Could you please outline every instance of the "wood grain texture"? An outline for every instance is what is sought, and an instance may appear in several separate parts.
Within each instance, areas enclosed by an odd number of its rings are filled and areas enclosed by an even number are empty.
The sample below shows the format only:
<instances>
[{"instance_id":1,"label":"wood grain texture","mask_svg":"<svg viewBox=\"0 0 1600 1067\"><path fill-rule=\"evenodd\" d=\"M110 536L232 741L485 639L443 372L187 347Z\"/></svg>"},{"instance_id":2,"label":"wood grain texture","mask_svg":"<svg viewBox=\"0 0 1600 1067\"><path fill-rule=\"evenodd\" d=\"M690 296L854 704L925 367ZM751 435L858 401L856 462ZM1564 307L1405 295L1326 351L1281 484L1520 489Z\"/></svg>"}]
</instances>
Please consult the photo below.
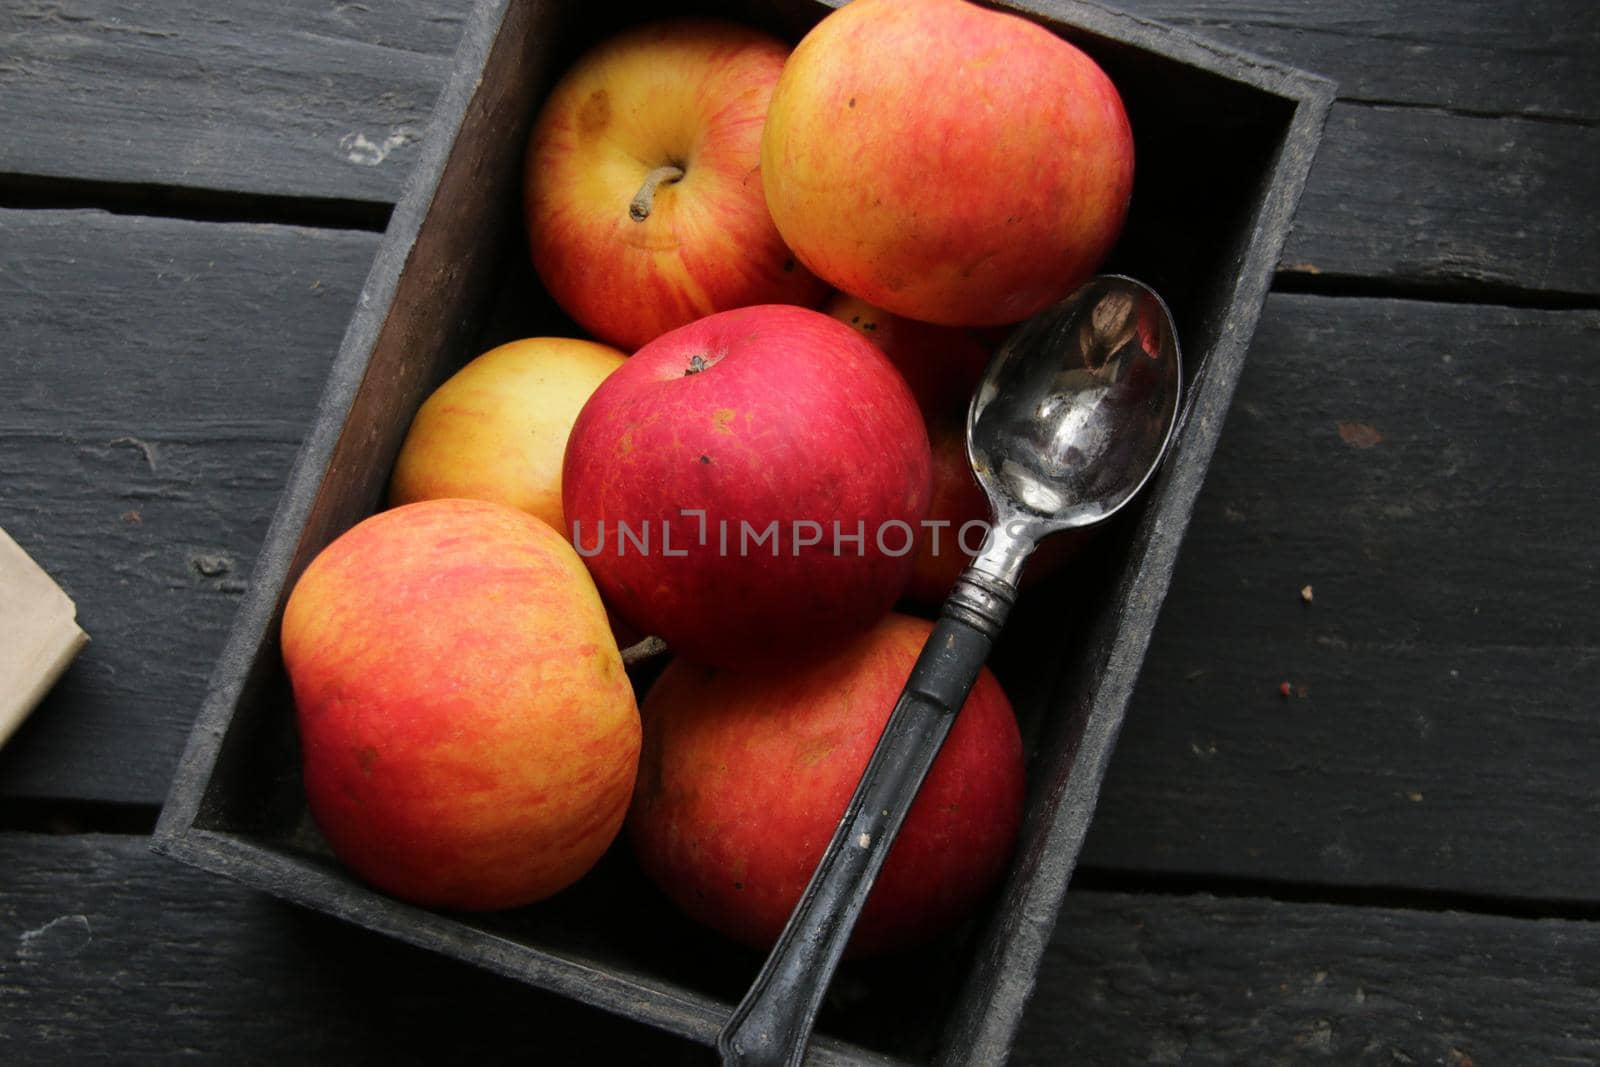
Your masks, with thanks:
<instances>
[{"instance_id":1,"label":"wood grain texture","mask_svg":"<svg viewBox=\"0 0 1600 1067\"><path fill-rule=\"evenodd\" d=\"M1600 461L1600 314L1281 295L1270 299L1185 545L1086 847L1086 865L1367 886L1400 886L1594 902L1600 869L1593 833L1600 816L1593 770L1600 748L1594 698L1600 693L1600 545L1593 533L1592 473Z\"/></svg>"},{"instance_id":2,"label":"wood grain texture","mask_svg":"<svg viewBox=\"0 0 1600 1067\"><path fill-rule=\"evenodd\" d=\"M1600 116L1600 68L1587 59L1600 39L1600 9L1585 0L1538 0L1516 5L1477 4L1469 8L1449 0L1345 0L1337 5L1308 0L1117 0L1111 6L1187 29L1196 34L1333 78L1345 100L1407 105L1492 115L1515 115L1592 121Z\"/></svg>"},{"instance_id":3,"label":"wood grain texture","mask_svg":"<svg viewBox=\"0 0 1600 1067\"><path fill-rule=\"evenodd\" d=\"M0 112L7 115L6 137L0 138L0 172L209 188L240 192L393 201L408 172L469 5L461 0L390 0L372 5L331 0L248 0L220 5L200 0L179 0L153 5L127 0L20 0L0 7Z\"/></svg>"},{"instance_id":4,"label":"wood grain texture","mask_svg":"<svg viewBox=\"0 0 1600 1067\"><path fill-rule=\"evenodd\" d=\"M1424 110L1339 103L1333 109L1281 262L1285 269L1310 274L1328 273L1463 289L1483 284L1593 296L1600 290L1600 185L1592 177L1594 161L1600 157L1600 126L1463 115Z\"/></svg>"},{"instance_id":5,"label":"wood grain texture","mask_svg":"<svg viewBox=\"0 0 1600 1067\"><path fill-rule=\"evenodd\" d=\"M229 1063L709 1063L710 1056L697 1046L289 906L149 854L140 837L2 834L0 868L11 872L0 905L0 1053L10 1062L53 1066L101 1056L133 1065L183 1057ZM1600 952L1600 924L1192 896L1170 897L1085 892L1070 894L1011 1062L1017 1065L1168 1063L1464 1064L1592 1062L1600 1053L1600 987L1590 963Z\"/></svg>"},{"instance_id":6,"label":"wood grain texture","mask_svg":"<svg viewBox=\"0 0 1600 1067\"><path fill-rule=\"evenodd\" d=\"M151 803L161 799L294 454L311 420L317 396L378 240L364 233L123 218L95 212L0 212L0 247L5 248L0 287L0 521L79 603L79 621L93 641L0 756L0 793Z\"/></svg>"},{"instance_id":7,"label":"wood grain texture","mask_svg":"<svg viewBox=\"0 0 1600 1067\"><path fill-rule=\"evenodd\" d=\"M8 871L0 906L0 1057L9 1063L47 1065L102 1060L124 1064L166 1063L185 1058L204 1063L467 1064L682 1062L689 1045L634 1023L299 909L150 854L141 837L0 835L0 868Z\"/></svg>"},{"instance_id":8,"label":"wood grain texture","mask_svg":"<svg viewBox=\"0 0 1600 1067\"><path fill-rule=\"evenodd\" d=\"M1600 145L1594 121L1600 74L1589 58L1600 32L1600 10L1576 0L1545 0L1533 10L1475 11L1467 18L1439 0L1413 0L1395 11L1377 0L1330 12L1308 0L1207 5L1202 13L1166 0L1134 0L1130 9L1339 78L1349 102L1335 110L1283 263L1293 269L1425 284L1494 284L1591 296L1600 290L1600 265L1588 251L1600 235L1600 200L1584 177ZM192 0L152 8L126 0L75 0L57 5L32 1L0 10L0 108L7 116L7 136L0 140L0 172L388 204L399 195L467 8L465 0L419 0L367 6L320 0L216 6Z\"/></svg>"},{"instance_id":9,"label":"wood grain texture","mask_svg":"<svg viewBox=\"0 0 1600 1067\"><path fill-rule=\"evenodd\" d=\"M1600 1057L1600 980L1592 963L1600 954L1600 924L1239 899L1070 893L1011 1062L1014 1067L1114 1067L1127 1064L1396 1065L1588 1064Z\"/></svg>"}]
</instances>

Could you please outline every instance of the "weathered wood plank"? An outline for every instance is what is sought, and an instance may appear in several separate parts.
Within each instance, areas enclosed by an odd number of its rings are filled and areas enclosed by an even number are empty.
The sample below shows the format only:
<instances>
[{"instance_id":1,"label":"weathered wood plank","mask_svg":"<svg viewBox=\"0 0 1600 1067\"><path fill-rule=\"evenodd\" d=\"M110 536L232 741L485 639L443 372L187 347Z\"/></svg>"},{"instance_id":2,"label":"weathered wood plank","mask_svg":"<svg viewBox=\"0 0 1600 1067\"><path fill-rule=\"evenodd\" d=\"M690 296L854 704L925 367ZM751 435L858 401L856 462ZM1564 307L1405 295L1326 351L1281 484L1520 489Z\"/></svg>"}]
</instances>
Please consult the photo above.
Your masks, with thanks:
<instances>
[{"instance_id":1,"label":"weathered wood plank","mask_svg":"<svg viewBox=\"0 0 1600 1067\"><path fill-rule=\"evenodd\" d=\"M1271 298L1197 509L1088 841L1084 862L1102 867L1594 901L1600 870L1592 832L1600 817L1593 767L1600 756L1600 615L1600 542L1594 535L1593 474L1600 456L1600 314L1279 295Z\"/></svg>"},{"instance_id":2,"label":"weathered wood plank","mask_svg":"<svg viewBox=\"0 0 1600 1067\"><path fill-rule=\"evenodd\" d=\"M1480 283L1593 297L1600 288L1600 184L1593 180L1594 161L1600 157L1600 126L1458 115L1413 109L1336 103L1280 263L1290 271L1376 277L1402 283L1469 287Z\"/></svg>"},{"instance_id":3,"label":"weathered wood plank","mask_svg":"<svg viewBox=\"0 0 1600 1067\"><path fill-rule=\"evenodd\" d=\"M206 1063L678 1063L689 1046L637 1024L328 919L151 855L141 837L0 835L0 869L6 872L0 903L0 1057L9 1063L47 1065L98 1059L127 1064L164 1063L183 1057Z\"/></svg>"},{"instance_id":4,"label":"weathered wood plank","mask_svg":"<svg viewBox=\"0 0 1600 1067\"><path fill-rule=\"evenodd\" d=\"M1053 1067L1057 1065L1206 1064L1296 1065L1320 1062L1363 1065L1584 1064L1600 1060L1600 924L1238 899L1070 893L1011 1062L1017 1067Z\"/></svg>"},{"instance_id":5,"label":"weathered wood plank","mask_svg":"<svg viewBox=\"0 0 1600 1067\"><path fill-rule=\"evenodd\" d=\"M0 112L6 115L6 136L0 138L0 172L344 199L393 201L409 169L469 6L464 0L396 0L372 5L329 0L246 0L220 5L200 0L174 0L154 6L133 0L23 0L0 7Z\"/></svg>"},{"instance_id":6,"label":"weathered wood plank","mask_svg":"<svg viewBox=\"0 0 1600 1067\"><path fill-rule=\"evenodd\" d=\"M1262 6L1227 0L1197 13L1166 0L1136 0L1133 11L1185 23L1218 38L1356 81L1345 93L1404 107L1337 106L1284 262L1294 268L1426 284L1483 283L1588 295L1600 292L1600 264L1588 252L1600 234L1600 204L1586 173L1600 146L1593 115L1600 73L1590 61L1600 10L1576 0L1547 0L1535 11L1461 13L1437 0L1417 0L1394 12L1378 0L1333 12L1307 0L1275 0ZM466 7L462 0L416 0L368 8L322 0L228 5L225 11L193 0L151 8L125 0L72 0L67 4L9 6L0 13L0 108L8 117L0 146L0 173L387 203L398 196ZM1580 122L1497 117L1484 112L1575 118Z\"/></svg>"},{"instance_id":7,"label":"weathered wood plank","mask_svg":"<svg viewBox=\"0 0 1600 1067\"><path fill-rule=\"evenodd\" d=\"M163 796L217 652L378 240L366 233L125 218L93 212L0 212L0 522L76 600L91 643L0 756L0 793L154 803Z\"/></svg>"},{"instance_id":8,"label":"weathered wood plank","mask_svg":"<svg viewBox=\"0 0 1600 1067\"><path fill-rule=\"evenodd\" d=\"M1344 0L1336 5L1314 0L1117 0L1112 5L1336 80L1343 99L1449 109L1484 114L1520 115L1590 120L1600 117L1600 69L1588 59L1600 37L1600 9L1585 0L1539 0L1513 5L1479 3L1466 8L1450 0Z\"/></svg>"},{"instance_id":9,"label":"weathered wood plank","mask_svg":"<svg viewBox=\"0 0 1600 1067\"><path fill-rule=\"evenodd\" d=\"M705 1051L621 1020L322 918L148 854L142 837L0 835L0 868L8 872L0 916L0 1052L10 1062L46 1065L80 1062L92 1053L123 1063L166 1062L182 1054L208 1062L464 1062L707 1063ZM1600 924L1234 899L1070 892L1013 1055L1016 1065L1167 1063L1468 1063L1582 1063L1600 1057L1600 990L1592 962L1600 952Z\"/></svg>"}]
</instances>

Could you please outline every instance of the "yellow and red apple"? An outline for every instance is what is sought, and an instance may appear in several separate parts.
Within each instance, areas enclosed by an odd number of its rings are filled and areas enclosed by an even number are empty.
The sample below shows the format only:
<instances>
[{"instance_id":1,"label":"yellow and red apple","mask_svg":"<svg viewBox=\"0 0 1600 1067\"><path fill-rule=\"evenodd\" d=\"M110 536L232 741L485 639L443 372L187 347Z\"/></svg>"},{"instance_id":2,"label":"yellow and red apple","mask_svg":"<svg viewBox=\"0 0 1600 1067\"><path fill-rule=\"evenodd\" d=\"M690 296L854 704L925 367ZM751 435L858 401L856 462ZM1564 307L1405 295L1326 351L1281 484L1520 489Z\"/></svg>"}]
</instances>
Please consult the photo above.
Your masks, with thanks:
<instances>
[{"instance_id":1,"label":"yellow and red apple","mask_svg":"<svg viewBox=\"0 0 1600 1067\"><path fill-rule=\"evenodd\" d=\"M412 421L391 477L388 502L394 506L447 496L495 501L525 511L567 534L561 506L561 466L570 429L584 403L604 379L625 361L625 355L609 346L568 338L531 338L504 344L470 361L429 396Z\"/></svg>"},{"instance_id":2,"label":"yellow and red apple","mask_svg":"<svg viewBox=\"0 0 1600 1067\"><path fill-rule=\"evenodd\" d=\"M309 810L338 857L371 885L414 904L463 909L505 908L544 899L578 879L597 861L620 829L635 779L641 732L634 697L596 590L573 547L548 524L502 504L444 498L381 512L343 533L311 562L290 593L282 624L282 648L296 706Z\"/></svg>"},{"instance_id":3,"label":"yellow and red apple","mask_svg":"<svg viewBox=\"0 0 1600 1067\"><path fill-rule=\"evenodd\" d=\"M830 284L897 315L952 326L1016 322L1054 303L1085 281L1112 247L1124 221L1133 184L1133 138L1120 96L1102 69L1081 50L1032 22L960 0L855 0L824 18L796 47L773 95L763 138L760 168L768 205L779 232L805 265Z\"/></svg>"},{"instance_id":4,"label":"yellow and red apple","mask_svg":"<svg viewBox=\"0 0 1600 1067\"><path fill-rule=\"evenodd\" d=\"M526 155L525 214L533 265L549 293L586 331L629 352L669 330L716 311L762 303L817 304L826 289L794 259L768 214L760 174L760 141L768 104L790 50L786 43L752 28L708 19L675 19L645 25L616 36L582 57L552 91L537 118Z\"/></svg>"},{"instance_id":5,"label":"yellow and red apple","mask_svg":"<svg viewBox=\"0 0 1600 1067\"><path fill-rule=\"evenodd\" d=\"M642 707L645 735L638 785L628 821L629 840L644 872L689 916L742 942L764 950L776 939L816 867L932 626L929 622L891 615L838 655L812 665L755 675L715 670L675 660L650 690ZM858 955L901 949L927 941L968 915L1004 871L1020 824L1024 785L1023 747L1011 706L992 673L982 670L900 831L854 932L849 951Z\"/></svg>"}]
</instances>

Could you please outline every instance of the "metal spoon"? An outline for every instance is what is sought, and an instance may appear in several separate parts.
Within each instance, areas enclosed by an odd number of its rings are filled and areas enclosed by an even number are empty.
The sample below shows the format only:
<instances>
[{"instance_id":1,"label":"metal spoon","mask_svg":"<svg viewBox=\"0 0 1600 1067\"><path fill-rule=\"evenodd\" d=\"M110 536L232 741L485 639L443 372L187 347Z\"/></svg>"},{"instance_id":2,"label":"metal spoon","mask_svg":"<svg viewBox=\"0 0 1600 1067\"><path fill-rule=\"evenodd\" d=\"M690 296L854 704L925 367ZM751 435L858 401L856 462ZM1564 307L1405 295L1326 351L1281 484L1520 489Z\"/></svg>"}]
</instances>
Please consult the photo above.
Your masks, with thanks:
<instances>
[{"instance_id":1,"label":"metal spoon","mask_svg":"<svg viewBox=\"0 0 1600 1067\"><path fill-rule=\"evenodd\" d=\"M980 551L952 590L831 841L793 914L752 987L717 1037L724 1067L796 1067L801 1061L820 1005L851 931L913 800L1011 609L1024 562L1043 535L1100 522L1126 505L1153 474L1167 449L1179 408L1181 359L1170 313L1153 290L1124 276L1102 276L1091 280L1064 301L1018 327L992 360L969 408L966 448L996 518Z\"/></svg>"}]
</instances>

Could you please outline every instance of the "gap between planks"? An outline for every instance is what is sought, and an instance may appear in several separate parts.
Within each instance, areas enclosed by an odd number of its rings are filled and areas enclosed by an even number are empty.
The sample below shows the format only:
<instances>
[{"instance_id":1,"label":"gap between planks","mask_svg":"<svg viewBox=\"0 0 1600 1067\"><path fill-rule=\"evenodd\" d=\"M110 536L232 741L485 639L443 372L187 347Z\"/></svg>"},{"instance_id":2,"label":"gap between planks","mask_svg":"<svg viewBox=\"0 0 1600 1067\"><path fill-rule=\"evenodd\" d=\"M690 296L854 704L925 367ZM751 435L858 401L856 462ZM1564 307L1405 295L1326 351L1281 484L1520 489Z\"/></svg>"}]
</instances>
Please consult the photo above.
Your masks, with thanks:
<instances>
[{"instance_id":1,"label":"gap between planks","mask_svg":"<svg viewBox=\"0 0 1600 1067\"><path fill-rule=\"evenodd\" d=\"M148 183L131 183L0 173L0 209L25 210L97 210L122 216L151 217L226 224L266 224L382 233L387 227L393 204L380 201L235 192Z\"/></svg>"},{"instance_id":2,"label":"gap between planks","mask_svg":"<svg viewBox=\"0 0 1600 1067\"><path fill-rule=\"evenodd\" d=\"M160 811L159 805L92 800L24 798L7 798L0 802L0 834L28 834L73 835L97 834L150 836Z\"/></svg>"},{"instance_id":3,"label":"gap between planks","mask_svg":"<svg viewBox=\"0 0 1600 1067\"><path fill-rule=\"evenodd\" d=\"M1600 310L1600 295L1529 288L1488 280L1472 281L1461 279L1441 281L1382 278L1321 271L1310 265L1281 262L1273 278L1272 291L1311 296L1393 300L1558 311Z\"/></svg>"},{"instance_id":4,"label":"gap between planks","mask_svg":"<svg viewBox=\"0 0 1600 1067\"><path fill-rule=\"evenodd\" d=\"M1113 893L1144 896L1189 897L1203 896L1221 899L1262 899L1289 904L1314 904L1420 912L1445 912L1524 919L1552 919L1582 922L1600 922L1600 902L1554 898L1514 898L1485 894L1386 886L1328 885L1316 883L1175 872L1152 873L1085 866L1074 872L1068 891Z\"/></svg>"},{"instance_id":5,"label":"gap between planks","mask_svg":"<svg viewBox=\"0 0 1600 1067\"><path fill-rule=\"evenodd\" d=\"M1313 904L1420 912L1449 912L1510 918L1600 922L1600 902L1556 899L1505 898L1491 895L1377 886L1342 886L1176 872L1150 873L1086 866L1074 873L1068 892L1095 892L1145 896L1267 900L1291 904ZM149 837L161 809L155 805L82 800L11 799L0 804L0 835L105 835Z\"/></svg>"},{"instance_id":6,"label":"gap between planks","mask_svg":"<svg viewBox=\"0 0 1600 1067\"><path fill-rule=\"evenodd\" d=\"M121 216L246 225L259 224L376 233L384 233L393 206L385 202L227 192L200 188L54 178L0 172L0 210L99 211ZM1488 280L1433 281L1324 272L1309 264L1280 263L1271 287L1278 292L1323 296L1402 300L1548 310L1600 310L1600 295L1521 287Z\"/></svg>"}]
</instances>

